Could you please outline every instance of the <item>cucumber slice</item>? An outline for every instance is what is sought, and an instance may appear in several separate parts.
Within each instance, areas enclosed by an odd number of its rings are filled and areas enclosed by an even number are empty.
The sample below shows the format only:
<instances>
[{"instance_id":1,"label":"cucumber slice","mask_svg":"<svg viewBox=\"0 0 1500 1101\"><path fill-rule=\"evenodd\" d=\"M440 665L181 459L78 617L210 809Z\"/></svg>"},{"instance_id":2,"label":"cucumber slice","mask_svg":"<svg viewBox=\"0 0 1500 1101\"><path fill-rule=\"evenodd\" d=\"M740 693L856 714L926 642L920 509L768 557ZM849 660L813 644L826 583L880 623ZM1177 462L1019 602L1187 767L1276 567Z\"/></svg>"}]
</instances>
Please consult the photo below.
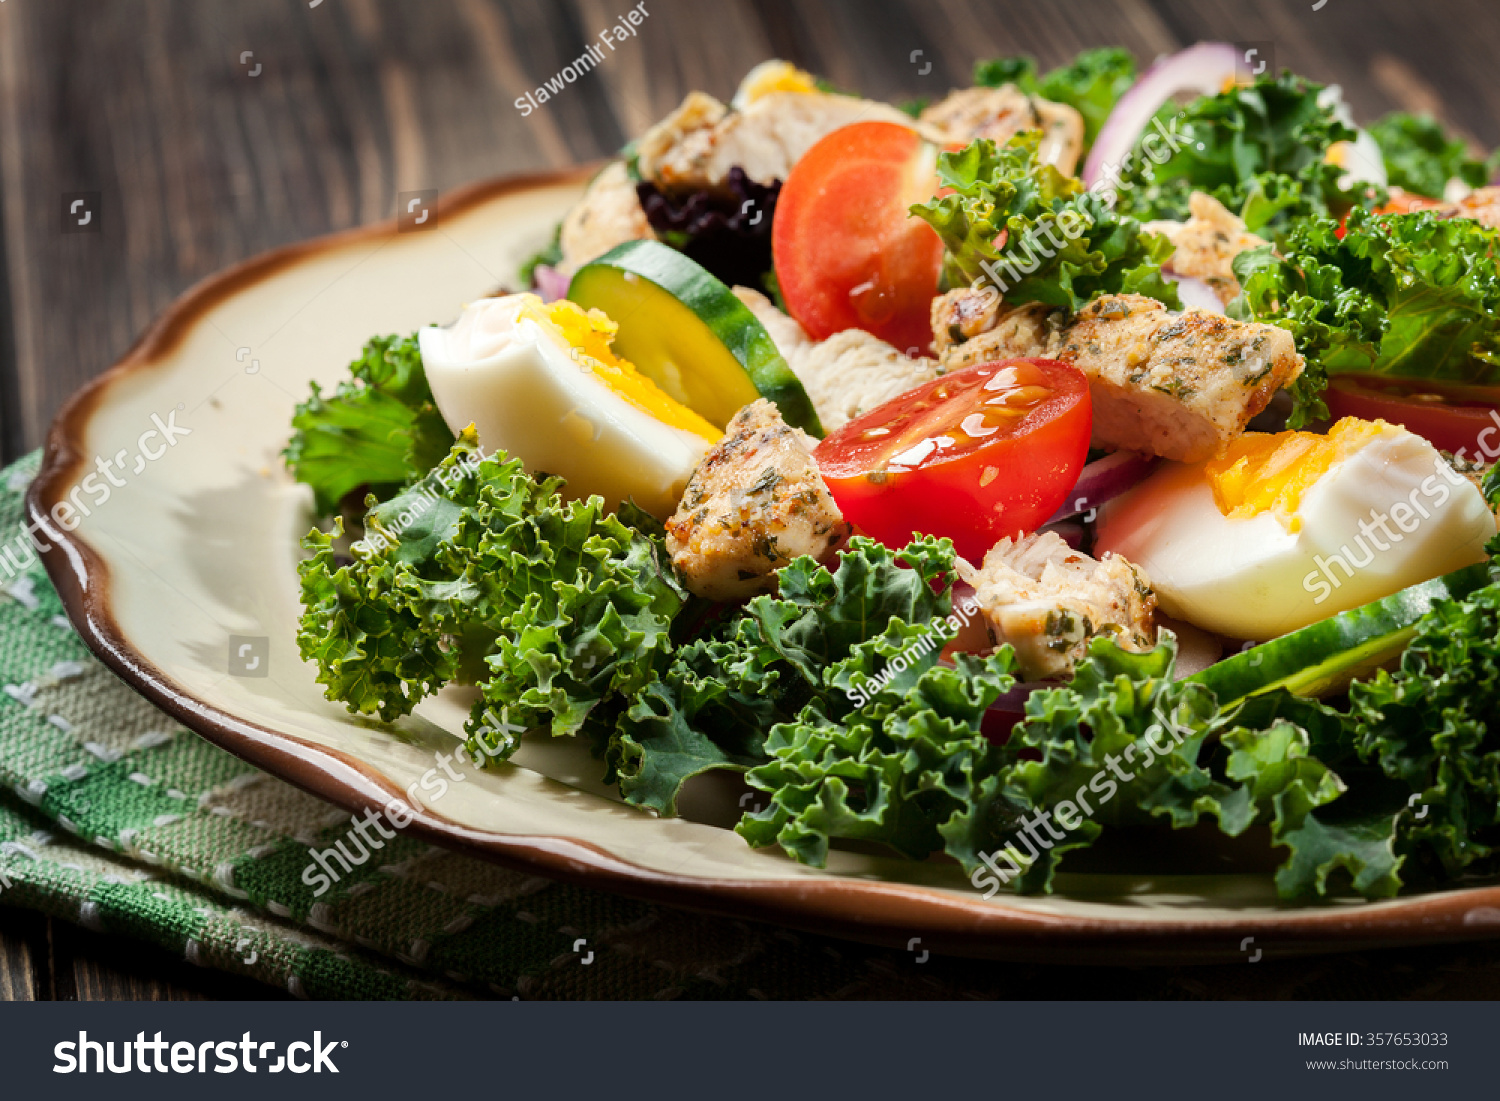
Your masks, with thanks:
<instances>
[{"instance_id":1,"label":"cucumber slice","mask_svg":"<svg viewBox=\"0 0 1500 1101\"><path fill-rule=\"evenodd\" d=\"M823 431L810 399L764 327L724 284L687 256L658 241L641 240L624 243L576 271L567 297L584 308L599 308L620 326L612 347L670 395L722 429L743 405L763 396L778 405L783 421L821 438Z\"/></svg>"},{"instance_id":2,"label":"cucumber slice","mask_svg":"<svg viewBox=\"0 0 1500 1101\"><path fill-rule=\"evenodd\" d=\"M1418 621L1440 600L1461 600L1491 582L1488 563L1479 563L1400 591L1382 599L1342 613L1244 651L1184 679L1205 685L1216 693L1221 706L1280 687L1300 696L1324 696L1347 687L1348 683L1389 663L1402 653L1415 634Z\"/></svg>"}]
</instances>

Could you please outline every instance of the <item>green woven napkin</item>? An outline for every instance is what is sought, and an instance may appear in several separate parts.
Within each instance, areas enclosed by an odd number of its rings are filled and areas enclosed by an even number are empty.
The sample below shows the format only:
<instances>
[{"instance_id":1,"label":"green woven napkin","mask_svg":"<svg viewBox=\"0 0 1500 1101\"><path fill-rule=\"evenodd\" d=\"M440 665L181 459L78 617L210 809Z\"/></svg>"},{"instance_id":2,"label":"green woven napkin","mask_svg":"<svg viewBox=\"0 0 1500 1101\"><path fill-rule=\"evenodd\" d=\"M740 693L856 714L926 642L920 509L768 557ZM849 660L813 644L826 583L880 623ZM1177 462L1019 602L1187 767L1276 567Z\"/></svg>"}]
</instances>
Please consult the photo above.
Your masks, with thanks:
<instances>
[{"instance_id":1,"label":"green woven napkin","mask_svg":"<svg viewBox=\"0 0 1500 1101\"><path fill-rule=\"evenodd\" d=\"M68 622L39 561L11 580L0 570L0 906L29 907L95 929L152 942L201 965L255 977L303 996L331 998L576 997L808 997L855 991L892 996L944 996L960 992L901 956L653 906L518 873L404 838L390 843L318 900L301 880L312 847L326 848L347 835L350 815L240 761L172 722L93 659ZM0 532L15 531L39 457L35 453L0 473Z\"/></svg>"}]
</instances>

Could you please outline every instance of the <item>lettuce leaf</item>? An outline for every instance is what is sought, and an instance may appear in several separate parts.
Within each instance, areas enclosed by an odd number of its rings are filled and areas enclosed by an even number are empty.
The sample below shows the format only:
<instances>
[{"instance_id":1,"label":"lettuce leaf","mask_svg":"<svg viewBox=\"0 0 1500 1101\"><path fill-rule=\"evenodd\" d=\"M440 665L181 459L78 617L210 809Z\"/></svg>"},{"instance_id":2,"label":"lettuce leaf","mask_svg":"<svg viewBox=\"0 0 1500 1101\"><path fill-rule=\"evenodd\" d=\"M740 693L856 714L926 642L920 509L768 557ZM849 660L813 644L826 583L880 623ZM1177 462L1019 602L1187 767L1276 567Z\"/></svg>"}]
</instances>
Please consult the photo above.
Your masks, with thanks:
<instances>
[{"instance_id":1,"label":"lettuce leaf","mask_svg":"<svg viewBox=\"0 0 1500 1101\"><path fill-rule=\"evenodd\" d=\"M1101 294L1136 292L1180 309L1176 288L1161 277L1161 264L1173 251L1165 237L1143 232L1137 220L1116 213L1100 196L1084 191L1079 181L1037 161L1040 132L1028 131L1015 135L1002 147L984 138L957 152L945 152L938 157L939 180L953 193L910 208L936 230L945 245L944 278L948 286L991 286L1013 305L1036 301L1075 311Z\"/></svg>"},{"instance_id":2,"label":"lettuce leaf","mask_svg":"<svg viewBox=\"0 0 1500 1101\"><path fill-rule=\"evenodd\" d=\"M1442 198L1448 181L1457 178L1473 189L1488 183L1490 168L1485 163L1470 157L1464 142L1450 136L1432 116L1392 112L1366 128L1380 148L1390 184L1413 193L1434 198Z\"/></svg>"},{"instance_id":3,"label":"lettuce leaf","mask_svg":"<svg viewBox=\"0 0 1500 1101\"><path fill-rule=\"evenodd\" d=\"M283 454L296 479L312 487L320 514L333 513L342 497L364 485L381 498L421 477L438 464L453 446L453 437L436 408L425 377L416 336L372 338L350 367L352 381L340 382L333 394L325 396L315 382L309 400L297 406L293 418L294 433Z\"/></svg>"},{"instance_id":4,"label":"lettuce leaf","mask_svg":"<svg viewBox=\"0 0 1500 1101\"><path fill-rule=\"evenodd\" d=\"M1244 291L1230 311L1241 318L1276 324L1290 331L1308 366L1290 389L1296 404L1290 422L1293 428L1328 415L1320 395L1332 373L1359 372L1493 385L1500 379L1500 232L1468 219L1441 219L1428 212L1378 216L1358 208L1351 210L1343 229L1331 218L1311 219L1293 228L1276 246L1246 251L1235 258L1234 269Z\"/></svg>"},{"instance_id":5,"label":"lettuce leaf","mask_svg":"<svg viewBox=\"0 0 1500 1101\"><path fill-rule=\"evenodd\" d=\"M1038 77L1034 59L1025 56L977 62L974 71L974 84L983 87L998 87L1008 83L1016 84L1021 90L1047 100L1072 106L1080 112L1085 124L1085 155L1119 99L1134 84L1137 63L1128 51L1117 47L1104 47L1083 51L1069 64Z\"/></svg>"}]
</instances>

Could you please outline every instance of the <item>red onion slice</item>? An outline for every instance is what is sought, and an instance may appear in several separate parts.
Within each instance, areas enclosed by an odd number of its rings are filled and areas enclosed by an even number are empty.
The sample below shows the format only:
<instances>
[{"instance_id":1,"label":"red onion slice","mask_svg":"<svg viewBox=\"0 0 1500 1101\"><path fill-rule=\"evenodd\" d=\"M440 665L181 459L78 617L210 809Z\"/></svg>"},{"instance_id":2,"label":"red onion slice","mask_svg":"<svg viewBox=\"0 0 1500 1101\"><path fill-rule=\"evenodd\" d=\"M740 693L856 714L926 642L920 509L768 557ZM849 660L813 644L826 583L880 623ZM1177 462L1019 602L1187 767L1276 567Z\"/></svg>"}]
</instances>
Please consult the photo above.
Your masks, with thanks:
<instances>
[{"instance_id":1,"label":"red onion slice","mask_svg":"<svg viewBox=\"0 0 1500 1101\"><path fill-rule=\"evenodd\" d=\"M1176 284L1180 298L1185 308L1195 308L1221 315L1226 312L1224 305L1218 296L1206 282L1195 277L1177 275L1164 269L1162 273L1164 278Z\"/></svg>"},{"instance_id":2,"label":"red onion slice","mask_svg":"<svg viewBox=\"0 0 1500 1101\"><path fill-rule=\"evenodd\" d=\"M1090 188L1108 173L1118 176L1139 137L1157 110L1177 93L1187 91L1199 94L1217 94L1236 74L1237 50L1230 43L1210 43L1198 44L1153 64L1120 99L1112 110L1089 153L1082 178Z\"/></svg>"},{"instance_id":3,"label":"red onion slice","mask_svg":"<svg viewBox=\"0 0 1500 1101\"><path fill-rule=\"evenodd\" d=\"M1117 451L1087 465L1083 470L1068 500L1047 523L1052 524L1098 507L1136 485L1152 470L1158 461L1156 457L1127 451Z\"/></svg>"},{"instance_id":4,"label":"red onion slice","mask_svg":"<svg viewBox=\"0 0 1500 1101\"><path fill-rule=\"evenodd\" d=\"M545 302L550 303L565 297L569 287L570 279L551 266L539 264L533 270L533 283L537 292Z\"/></svg>"}]
</instances>

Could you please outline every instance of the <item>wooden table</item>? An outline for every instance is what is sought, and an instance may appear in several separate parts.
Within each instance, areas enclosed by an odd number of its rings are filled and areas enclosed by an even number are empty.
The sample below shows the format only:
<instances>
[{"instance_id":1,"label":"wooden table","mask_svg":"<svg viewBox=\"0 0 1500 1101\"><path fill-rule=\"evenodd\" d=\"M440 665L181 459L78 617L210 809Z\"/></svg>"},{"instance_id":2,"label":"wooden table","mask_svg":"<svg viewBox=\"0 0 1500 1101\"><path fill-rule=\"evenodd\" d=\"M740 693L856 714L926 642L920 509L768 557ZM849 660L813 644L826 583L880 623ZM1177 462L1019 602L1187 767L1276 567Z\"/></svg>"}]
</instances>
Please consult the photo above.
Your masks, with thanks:
<instances>
[{"instance_id":1,"label":"wooden table","mask_svg":"<svg viewBox=\"0 0 1500 1101\"><path fill-rule=\"evenodd\" d=\"M895 100L937 95L964 83L974 59L1026 51L1051 66L1090 46L1119 43L1144 60L1205 38L1272 45L1276 64L1342 86L1358 117L1367 120L1395 107L1435 111L1485 149L1500 142L1500 14L1492 0L1322 0L1176 0L977 1L955 0L647 0L642 32L552 102L523 118L513 100L556 73L631 5L613 0L0 0L0 445L7 461L41 444L51 417L74 389L118 358L158 311L191 284L232 262L277 245L392 215L397 191L450 188L474 179L590 160L612 152L698 87L726 99L749 66L773 55L794 61L844 88ZM19 911L0 909L0 998L155 998L276 996L270 989L194 969L161 953ZM61 233L65 194L98 193L97 232Z\"/></svg>"}]
</instances>

